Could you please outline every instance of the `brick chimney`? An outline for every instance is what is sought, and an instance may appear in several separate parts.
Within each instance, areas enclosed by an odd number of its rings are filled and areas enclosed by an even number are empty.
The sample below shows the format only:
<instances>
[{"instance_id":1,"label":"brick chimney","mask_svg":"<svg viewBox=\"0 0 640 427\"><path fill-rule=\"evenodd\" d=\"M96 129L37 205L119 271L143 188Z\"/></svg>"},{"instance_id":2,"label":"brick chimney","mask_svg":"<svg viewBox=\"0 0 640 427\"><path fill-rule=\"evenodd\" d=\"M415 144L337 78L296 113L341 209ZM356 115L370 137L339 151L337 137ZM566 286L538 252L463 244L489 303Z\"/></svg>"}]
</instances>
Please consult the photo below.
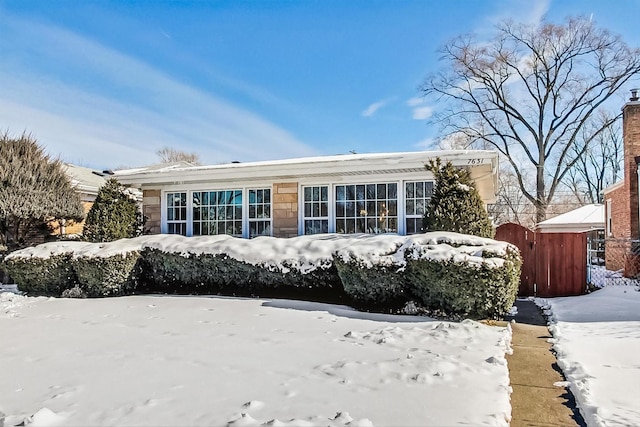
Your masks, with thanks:
<instances>
[{"instance_id":1,"label":"brick chimney","mask_svg":"<svg viewBox=\"0 0 640 427\"><path fill-rule=\"evenodd\" d=\"M628 207L624 207L629 211L628 230L624 233L626 237L636 239L640 238L639 209L638 178L638 160L640 160L640 104L638 96L638 89L632 89L630 98L623 108L623 133L624 155L624 182L625 192L628 196Z\"/></svg>"}]
</instances>

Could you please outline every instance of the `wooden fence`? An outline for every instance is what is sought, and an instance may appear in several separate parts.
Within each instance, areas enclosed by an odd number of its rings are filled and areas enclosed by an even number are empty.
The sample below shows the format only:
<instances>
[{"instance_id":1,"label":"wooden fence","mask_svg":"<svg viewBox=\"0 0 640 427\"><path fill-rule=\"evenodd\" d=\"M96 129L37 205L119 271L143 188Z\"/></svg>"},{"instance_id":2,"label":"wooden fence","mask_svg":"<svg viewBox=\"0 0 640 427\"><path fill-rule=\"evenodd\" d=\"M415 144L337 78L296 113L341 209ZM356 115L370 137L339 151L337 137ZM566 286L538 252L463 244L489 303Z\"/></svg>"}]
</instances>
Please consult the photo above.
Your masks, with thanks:
<instances>
[{"instance_id":1,"label":"wooden fence","mask_svg":"<svg viewBox=\"0 0 640 427\"><path fill-rule=\"evenodd\" d=\"M519 296L532 296L549 297L579 295L585 293L587 280L587 233L544 233L536 232L517 224L508 223L497 227L495 239L510 242L519 248L523 259Z\"/></svg>"}]
</instances>

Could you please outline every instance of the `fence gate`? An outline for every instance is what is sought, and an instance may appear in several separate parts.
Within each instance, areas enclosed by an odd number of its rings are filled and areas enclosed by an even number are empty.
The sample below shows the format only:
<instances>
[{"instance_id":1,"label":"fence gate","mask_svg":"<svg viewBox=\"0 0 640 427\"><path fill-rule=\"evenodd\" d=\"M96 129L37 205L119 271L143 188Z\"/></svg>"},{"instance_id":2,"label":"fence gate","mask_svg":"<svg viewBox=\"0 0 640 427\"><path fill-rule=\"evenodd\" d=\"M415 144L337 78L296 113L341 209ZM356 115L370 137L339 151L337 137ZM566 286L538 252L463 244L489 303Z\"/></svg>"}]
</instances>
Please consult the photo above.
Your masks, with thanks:
<instances>
[{"instance_id":1,"label":"fence gate","mask_svg":"<svg viewBox=\"0 0 640 427\"><path fill-rule=\"evenodd\" d=\"M523 264L521 270L521 279L518 294L520 296L525 296L534 295L536 279L536 254L535 235L533 231L521 225L513 223L507 223L497 227L495 238L497 240L506 241L515 245L520 251L523 260Z\"/></svg>"},{"instance_id":2,"label":"fence gate","mask_svg":"<svg viewBox=\"0 0 640 427\"><path fill-rule=\"evenodd\" d=\"M513 244L519 248L523 259L519 296L536 296L547 297L577 295L585 293L587 281L587 238L586 233L545 233L535 232L518 224L508 223L497 227L495 240L502 240Z\"/></svg>"}]
</instances>

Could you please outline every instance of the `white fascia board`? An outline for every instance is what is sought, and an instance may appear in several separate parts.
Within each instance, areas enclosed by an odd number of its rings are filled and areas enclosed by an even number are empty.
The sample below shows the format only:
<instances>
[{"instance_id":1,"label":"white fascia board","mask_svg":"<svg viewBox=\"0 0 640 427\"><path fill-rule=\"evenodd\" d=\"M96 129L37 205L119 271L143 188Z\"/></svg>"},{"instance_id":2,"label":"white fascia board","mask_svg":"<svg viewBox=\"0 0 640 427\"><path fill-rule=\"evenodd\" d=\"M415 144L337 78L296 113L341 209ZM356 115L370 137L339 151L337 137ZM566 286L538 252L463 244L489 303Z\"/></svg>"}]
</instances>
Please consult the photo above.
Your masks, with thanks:
<instances>
[{"instance_id":1,"label":"white fascia board","mask_svg":"<svg viewBox=\"0 0 640 427\"><path fill-rule=\"evenodd\" d=\"M496 174L498 157L496 152L485 150L454 150L452 151L440 151L331 156L274 161L202 166L155 171L139 171L116 176L119 181L126 184L139 185L164 185L222 181L245 181L281 179L292 179L316 176L329 176L339 174L363 174L415 172L422 171L429 160L439 157L444 161L451 161L454 166L469 167L490 163Z\"/></svg>"}]
</instances>

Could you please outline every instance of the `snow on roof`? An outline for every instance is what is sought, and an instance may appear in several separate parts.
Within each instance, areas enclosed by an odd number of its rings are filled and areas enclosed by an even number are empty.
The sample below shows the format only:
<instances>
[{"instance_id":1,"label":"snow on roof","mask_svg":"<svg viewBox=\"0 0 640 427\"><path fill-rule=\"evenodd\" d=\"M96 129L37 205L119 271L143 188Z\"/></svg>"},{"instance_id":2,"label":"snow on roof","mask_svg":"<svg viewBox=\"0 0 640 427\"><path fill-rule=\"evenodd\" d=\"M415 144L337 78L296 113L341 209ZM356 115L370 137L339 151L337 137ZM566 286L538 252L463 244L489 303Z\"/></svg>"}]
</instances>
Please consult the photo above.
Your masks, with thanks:
<instances>
[{"instance_id":1,"label":"snow on roof","mask_svg":"<svg viewBox=\"0 0 640 427\"><path fill-rule=\"evenodd\" d=\"M497 158L497 153L489 150L441 150L437 151L427 151L383 153L345 154L326 156L321 156L250 162L236 162L220 164L195 166L188 164L181 164L154 165L146 167L116 171L115 174L120 176L144 174L158 172L164 172L201 171L222 169L253 168L267 166L302 165L314 165L320 163L336 163L373 160L401 161L419 156L427 158L434 158L439 157L446 159L458 157L471 158Z\"/></svg>"},{"instance_id":2,"label":"snow on roof","mask_svg":"<svg viewBox=\"0 0 640 427\"><path fill-rule=\"evenodd\" d=\"M587 230L591 228L603 228L605 223L604 212L604 205L600 204L590 204L538 223L537 228L546 229L552 228L556 229L565 227L580 228L583 230Z\"/></svg>"},{"instance_id":3,"label":"snow on roof","mask_svg":"<svg viewBox=\"0 0 640 427\"><path fill-rule=\"evenodd\" d=\"M80 191L89 194L97 194L99 189L106 181L104 174L100 171L67 163L63 165L63 169L70 179L72 183L72 185Z\"/></svg>"}]
</instances>

